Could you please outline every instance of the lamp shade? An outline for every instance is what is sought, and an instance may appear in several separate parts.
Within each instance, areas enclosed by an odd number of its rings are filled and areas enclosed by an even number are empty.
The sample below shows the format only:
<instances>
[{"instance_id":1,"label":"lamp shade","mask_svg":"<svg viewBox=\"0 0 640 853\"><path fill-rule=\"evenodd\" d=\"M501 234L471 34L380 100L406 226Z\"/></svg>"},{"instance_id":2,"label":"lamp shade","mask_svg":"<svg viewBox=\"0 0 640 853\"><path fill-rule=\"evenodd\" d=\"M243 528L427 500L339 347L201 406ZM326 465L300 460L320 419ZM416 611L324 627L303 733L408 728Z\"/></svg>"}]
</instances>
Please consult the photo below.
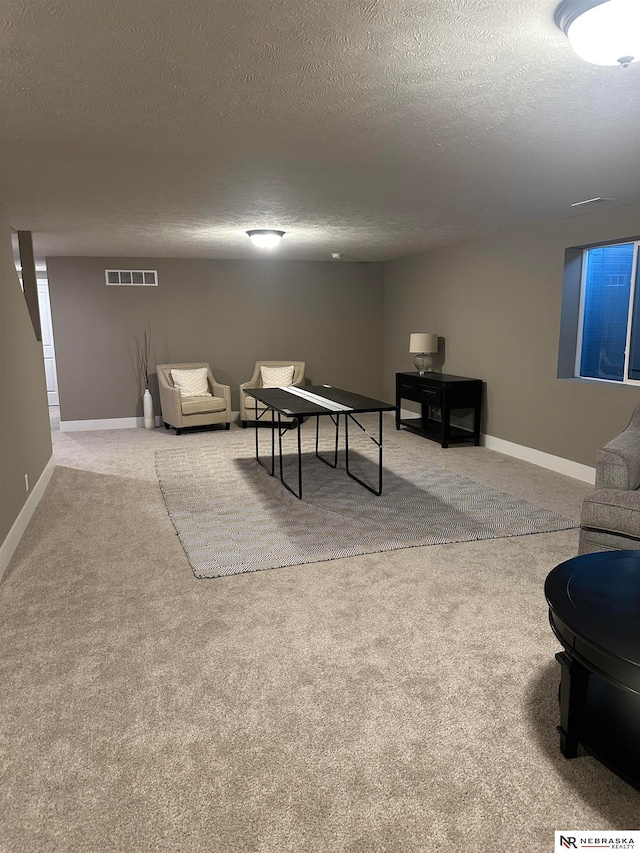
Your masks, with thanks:
<instances>
[{"instance_id":1,"label":"lamp shade","mask_svg":"<svg viewBox=\"0 0 640 853\"><path fill-rule=\"evenodd\" d=\"M438 335L430 333L411 333L410 338L410 342L409 353L436 353L438 350Z\"/></svg>"},{"instance_id":2,"label":"lamp shade","mask_svg":"<svg viewBox=\"0 0 640 853\"><path fill-rule=\"evenodd\" d=\"M285 232L283 231L271 229L253 229L246 232L253 244L261 248L272 248L278 245Z\"/></svg>"},{"instance_id":3,"label":"lamp shade","mask_svg":"<svg viewBox=\"0 0 640 853\"><path fill-rule=\"evenodd\" d=\"M553 20L566 35L575 53L583 59L593 64L605 66L615 66L619 64L626 67L631 63L640 59L640 3L636 0L564 0L556 9Z\"/></svg>"}]
</instances>

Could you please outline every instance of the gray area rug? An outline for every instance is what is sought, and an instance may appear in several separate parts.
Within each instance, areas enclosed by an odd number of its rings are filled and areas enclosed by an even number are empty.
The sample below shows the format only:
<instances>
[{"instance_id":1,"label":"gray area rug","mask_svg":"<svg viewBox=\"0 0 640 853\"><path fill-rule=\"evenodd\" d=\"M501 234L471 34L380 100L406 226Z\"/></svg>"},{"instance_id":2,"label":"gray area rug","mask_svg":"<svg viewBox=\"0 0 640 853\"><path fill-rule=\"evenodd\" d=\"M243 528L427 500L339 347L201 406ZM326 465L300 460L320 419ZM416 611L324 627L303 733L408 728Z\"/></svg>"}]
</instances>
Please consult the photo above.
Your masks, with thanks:
<instances>
[{"instance_id":1,"label":"gray area rug","mask_svg":"<svg viewBox=\"0 0 640 853\"><path fill-rule=\"evenodd\" d=\"M293 496L251 456L229 456L229 449L214 446L156 451L156 470L166 507L196 577L209 578L411 547L532 534L576 528L576 522L522 500L492 489L443 468L425 465L422 458L394 448L384 451L383 495L376 497L346 475L342 457L334 470L318 460L313 452L303 454L303 501ZM376 468L368 458L356 453L350 456L350 469L362 479L376 485ZM297 486L297 458L285 455L285 479Z\"/></svg>"}]
</instances>

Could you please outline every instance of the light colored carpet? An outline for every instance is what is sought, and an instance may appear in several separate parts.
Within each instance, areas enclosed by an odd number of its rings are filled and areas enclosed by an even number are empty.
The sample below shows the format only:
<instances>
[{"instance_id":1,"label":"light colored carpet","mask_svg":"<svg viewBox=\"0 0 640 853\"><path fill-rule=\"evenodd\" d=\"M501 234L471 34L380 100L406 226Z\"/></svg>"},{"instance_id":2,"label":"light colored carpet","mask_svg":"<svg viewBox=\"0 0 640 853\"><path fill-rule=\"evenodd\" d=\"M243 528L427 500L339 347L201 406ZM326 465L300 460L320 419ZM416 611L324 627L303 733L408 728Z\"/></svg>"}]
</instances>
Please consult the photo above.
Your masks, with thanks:
<instances>
[{"instance_id":1,"label":"light colored carpet","mask_svg":"<svg viewBox=\"0 0 640 853\"><path fill-rule=\"evenodd\" d=\"M494 490L442 467L424 464L420 456L393 446L384 455L383 494L377 497L347 475L342 454L335 470L319 460L311 449L303 454L303 500L297 499L251 455L230 456L225 447L213 443L195 448L184 445L156 453L156 469L167 509L196 578L208 578L419 546L517 536L574 528L577 523L522 499ZM350 469L366 482L377 485L377 463L359 453L351 453ZM297 456L288 454L284 461L287 481L297 489Z\"/></svg>"},{"instance_id":2,"label":"light colored carpet","mask_svg":"<svg viewBox=\"0 0 640 853\"><path fill-rule=\"evenodd\" d=\"M175 437L172 431L135 429L55 434L56 471L0 586L0 853L510 853L551 853L556 829L637 829L640 794L588 755L566 762L558 745L558 644L550 629L542 584L552 567L577 553L577 530L404 549L234 576L208 583L196 580L168 517L155 472L155 450L218 446L232 457L252 454L252 433L233 429ZM591 486L478 446L446 449L406 431L394 432L391 419L384 440L404 452L573 519Z\"/></svg>"}]
</instances>

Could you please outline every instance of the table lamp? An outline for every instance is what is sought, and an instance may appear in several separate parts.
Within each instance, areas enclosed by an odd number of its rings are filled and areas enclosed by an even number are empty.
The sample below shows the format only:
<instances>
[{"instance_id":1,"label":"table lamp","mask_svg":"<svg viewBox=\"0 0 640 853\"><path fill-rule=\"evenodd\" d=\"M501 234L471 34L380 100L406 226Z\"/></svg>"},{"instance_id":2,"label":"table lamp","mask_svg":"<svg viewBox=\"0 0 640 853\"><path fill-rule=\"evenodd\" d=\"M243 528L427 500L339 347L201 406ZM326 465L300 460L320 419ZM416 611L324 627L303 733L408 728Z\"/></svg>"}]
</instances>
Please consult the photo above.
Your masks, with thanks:
<instances>
[{"instance_id":1,"label":"table lamp","mask_svg":"<svg viewBox=\"0 0 640 853\"><path fill-rule=\"evenodd\" d=\"M410 345L409 352L415 355L414 363L419 375L423 375L432 368L433 359L432 354L438 352L438 335L430 333L411 333L410 338Z\"/></svg>"}]
</instances>

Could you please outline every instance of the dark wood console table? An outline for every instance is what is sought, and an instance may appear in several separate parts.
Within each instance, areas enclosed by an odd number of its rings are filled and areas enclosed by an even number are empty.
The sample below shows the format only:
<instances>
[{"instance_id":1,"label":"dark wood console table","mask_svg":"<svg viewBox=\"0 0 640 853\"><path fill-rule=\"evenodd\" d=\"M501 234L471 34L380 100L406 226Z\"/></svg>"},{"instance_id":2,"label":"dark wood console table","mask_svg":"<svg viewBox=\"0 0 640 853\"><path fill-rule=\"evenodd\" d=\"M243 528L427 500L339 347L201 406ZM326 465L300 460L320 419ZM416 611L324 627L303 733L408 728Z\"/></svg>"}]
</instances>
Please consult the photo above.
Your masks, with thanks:
<instances>
[{"instance_id":1,"label":"dark wood console table","mask_svg":"<svg viewBox=\"0 0 640 853\"><path fill-rule=\"evenodd\" d=\"M433 373L429 372L421 375L416 372L402 372L396 374L396 430L404 426L428 438L439 441L443 448L447 448L450 444L470 442L477 446L480 442L480 431L482 388L482 380L447 374ZM473 431L451 425L451 411L458 409L474 409L474 424ZM401 399L421 403L422 417L401 418ZM441 420L435 419L430 411L432 407L440 408Z\"/></svg>"},{"instance_id":2,"label":"dark wood console table","mask_svg":"<svg viewBox=\"0 0 640 853\"><path fill-rule=\"evenodd\" d=\"M547 577L545 587L551 627L564 649L555 656L561 667L560 702L560 750L567 759L576 757L579 743L591 754L636 788L640 787L640 550L599 552L578 556L558 565Z\"/></svg>"}]
</instances>

